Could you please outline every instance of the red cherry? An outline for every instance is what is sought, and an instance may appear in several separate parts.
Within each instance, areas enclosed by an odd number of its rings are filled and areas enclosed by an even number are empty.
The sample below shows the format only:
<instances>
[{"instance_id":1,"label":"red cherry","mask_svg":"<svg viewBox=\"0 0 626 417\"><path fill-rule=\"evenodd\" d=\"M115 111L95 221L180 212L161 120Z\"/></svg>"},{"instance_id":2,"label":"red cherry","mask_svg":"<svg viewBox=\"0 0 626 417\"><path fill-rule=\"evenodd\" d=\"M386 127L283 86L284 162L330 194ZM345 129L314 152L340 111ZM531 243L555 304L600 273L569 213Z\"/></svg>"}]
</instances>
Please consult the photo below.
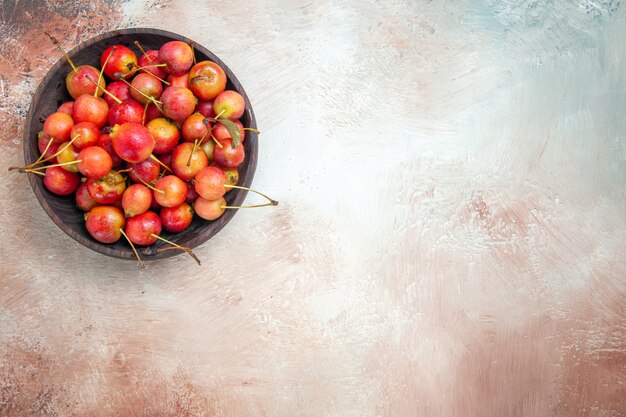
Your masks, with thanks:
<instances>
[{"instance_id":1,"label":"red cherry","mask_svg":"<svg viewBox=\"0 0 626 417\"><path fill-rule=\"evenodd\" d=\"M68 195L74 192L80 183L80 178L76 173L65 170L62 167L54 166L46 169L43 181L44 186L51 192L58 195Z\"/></svg>"}]
</instances>

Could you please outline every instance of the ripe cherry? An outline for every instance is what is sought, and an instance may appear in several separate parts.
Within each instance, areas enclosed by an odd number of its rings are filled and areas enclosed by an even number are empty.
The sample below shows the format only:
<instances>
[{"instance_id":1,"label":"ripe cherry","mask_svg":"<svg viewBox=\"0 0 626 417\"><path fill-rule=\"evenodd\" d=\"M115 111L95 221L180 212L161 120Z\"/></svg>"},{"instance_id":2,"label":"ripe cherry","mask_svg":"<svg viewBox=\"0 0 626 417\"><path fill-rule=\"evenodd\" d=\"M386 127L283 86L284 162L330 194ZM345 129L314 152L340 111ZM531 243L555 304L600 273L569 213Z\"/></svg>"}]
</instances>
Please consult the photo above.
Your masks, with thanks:
<instances>
[{"instance_id":1,"label":"ripe cherry","mask_svg":"<svg viewBox=\"0 0 626 417\"><path fill-rule=\"evenodd\" d=\"M208 166L208 158L202 148L196 146L192 143L186 142L177 146L172 153L172 161L171 163L174 173L180 178L187 181L191 180L204 168Z\"/></svg>"},{"instance_id":2,"label":"ripe cherry","mask_svg":"<svg viewBox=\"0 0 626 417\"><path fill-rule=\"evenodd\" d=\"M135 53L124 45L118 44L105 49L100 58L100 66L103 67L104 73L110 78L116 80L115 73L122 73L126 79L133 75L137 66L137 59ZM105 66L104 64L110 54L111 56Z\"/></svg>"},{"instance_id":3,"label":"ripe cherry","mask_svg":"<svg viewBox=\"0 0 626 417\"><path fill-rule=\"evenodd\" d=\"M103 177L112 169L113 163L111 156L102 148L98 146L91 146L80 151L77 157L79 161L77 165L80 172L87 178L99 178Z\"/></svg>"},{"instance_id":4,"label":"ripe cherry","mask_svg":"<svg viewBox=\"0 0 626 417\"><path fill-rule=\"evenodd\" d=\"M155 146L153 152L158 155L168 153L178 144L180 137L179 129L176 125L167 119L161 117L150 120L146 125L155 140Z\"/></svg>"},{"instance_id":5,"label":"ripe cherry","mask_svg":"<svg viewBox=\"0 0 626 417\"><path fill-rule=\"evenodd\" d=\"M62 103L57 110L57 112L60 112L65 113L71 116L72 114L72 112L74 101L69 101Z\"/></svg>"},{"instance_id":6,"label":"ripe cherry","mask_svg":"<svg viewBox=\"0 0 626 417\"><path fill-rule=\"evenodd\" d=\"M161 233L162 227L160 219L158 215L150 210L143 213L127 219L126 223L125 232L130 240L136 245L147 246L151 245L157 241L157 236Z\"/></svg>"},{"instance_id":7,"label":"ripe cherry","mask_svg":"<svg viewBox=\"0 0 626 417\"><path fill-rule=\"evenodd\" d=\"M142 183L154 184L157 180L159 176L160 172L160 166L154 159L148 158L143 161L139 163L129 163L128 168L130 169L129 174L130 178L135 182Z\"/></svg>"},{"instance_id":8,"label":"ripe cherry","mask_svg":"<svg viewBox=\"0 0 626 417\"><path fill-rule=\"evenodd\" d=\"M49 158L53 156L59 149L59 143L55 142L53 138L40 131L38 134L38 148L40 152L43 156L43 158Z\"/></svg>"},{"instance_id":9,"label":"ripe cherry","mask_svg":"<svg viewBox=\"0 0 626 417\"><path fill-rule=\"evenodd\" d=\"M170 74L175 75L180 75L188 72L193 64L194 58L194 53L191 47L186 43L179 41L170 41L162 45L159 49L159 53L158 58L159 62L166 64L165 71Z\"/></svg>"},{"instance_id":10,"label":"ripe cherry","mask_svg":"<svg viewBox=\"0 0 626 417\"><path fill-rule=\"evenodd\" d=\"M111 156L114 168L119 168L124 162L124 160L120 158L115 151L112 144L109 133L101 134L97 145L104 149Z\"/></svg>"},{"instance_id":11,"label":"ripe cherry","mask_svg":"<svg viewBox=\"0 0 626 417\"><path fill-rule=\"evenodd\" d=\"M89 195L86 183L80 183L76 190L75 197L76 205L83 211L87 212L99 204Z\"/></svg>"},{"instance_id":12,"label":"ripe cherry","mask_svg":"<svg viewBox=\"0 0 626 417\"><path fill-rule=\"evenodd\" d=\"M140 103L131 98L129 98L120 103L117 103L111 106L108 115L109 126L115 126L116 124L131 123L137 123L141 124L143 120L144 108Z\"/></svg>"},{"instance_id":13,"label":"ripe cherry","mask_svg":"<svg viewBox=\"0 0 626 417\"><path fill-rule=\"evenodd\" d=\"M215 200L208 200L202 197L198 197L194 203L194 209L197 214L202 218L206 220L215 220L221 216L225 211L226 203L225 199L221 197Z\"/></svg>"},{"instance_id":14,"label":"ripe cherry","mask_svg":"<svg viewBox=\"0 0 626 417\"><path fill-rule=\"evenodd\" d=\"M221 117L229 119L233 121L238 119L243 115L245 108L245 100L240 94L232 90L226 90L219 94L214 101L214 110L217 114L221 114Z\"/></svg>"},{"instance_id":15,"label":"ripe cherry","mask_svg":"<svg viewBox=\"0 0 626 417\"><path fill-rule=\"evenodd\" d=\"M92 178L88 179L86 183L90 196L100 204L112 204L121 198L126 186L124 177L118 172L114 170L110 170L104 177L98 179Z\"/></svg>"},{"instance_id":16,"label":"ripe cherry","mask_svg":"<svg viewBox=\"0 0 626 417\"><path fill-rule=\"evenodd\" d=\"M62 164L66 164L62 168L68 171L73 172L79 172L77 164L71 164L78 159L79 150L74 147L70 141L63 143L59 145L59 150L56 159L57 163Z\"/></svg>"},{"instance_id":17,"label":"ripe cherry","mask_svg":"<svg viewBox=\"0 0 626 417\"><path fill-rule=\"evenodd\" d=\"M43 186L51 192L58 195L68 195L74 192L80 183L80 178L75 172L71 172L57 166L51 166L45 170L45 175L43 179Z\"/></svg>"},{"instance_id":18,"label":"ripe cherry","mask_svg":"<svg viewBox=\"0 0 626 417\"><path fill-rule=\"evenodd\" d=\"M72 117L76 123L86 121L94 123L99 128L106 126L109 108L107 103L103 98L85 94L80 96L75 100L72 111Z\"/></svg>"},{"instance_id":19,"label":"ripe cherry","mask_svg":"<svg viewBox=\"0 0 626 417\"><path fill-rule=\"evenodd\" d=\"M186 203L183 203L176 207L163 207L160 212L159 215L164 229L170 232L180 232L188 228L193 219L193 211L190 205Z\"/></svg>"},{"instance_id":20,"label":"ripe cherry","mask_svg":"<svg viewBox=\"0 0 626 417\"><path fill-rule=\"evenodd\" d=\"M201 100L211 100L217 97L220 93L224 91L227 83L227 78L223 69L217 64L211 61L202 61L193 66L189 72L189 87L196 96Z\"/></svg>"},{"instance_id":21,"label":"ripe cherry","mask_svg":"<svg viewBox=\"0 0 626 417\"><path fill-rule=\"evenodd\" d=\"M177 75L178 76L173 75L169 75L167 78L167 82L173 87L181 87L188 88L188 90L190 86L189 83L189 73L183 73L185 74Z\"/></svg>"},{"instance_id":22,"label":"ripe cherry","mask_svg":"<svg viewBox=\"0 0 626 417\"><path fill-rule=\"evenodd\" d=\"M117 101L113 97L117 98L119 101L123 101L132 98L129 88L127 84L121 81L114 81L106 86L106 90L112 95L105 94L104 97L105 100L109 106L113 106Z\"/></svg>"},{"instance_id":23,"label":"ripe cherry","mask_svg":"<svg viewBox=\"0 0 626 417\"><path fill-rule=\"evenodd\" d=\"M61 143L70 139L71 131L75 123L74 119L68 114L61 112L55 112L48 116L45 121L43 127L43 132L50 137L52 137L56 142Z\"/></svg>"},{"instance_id":24,"label":"ripe cherry","mask_svg":"<svg viewBox=\"0 0 626 417\"><path fill-rule=\"evenodd\" d=\"M130 90L131 96L137 101L143 105L144 105L150 100L145 96L151 97L156 100L160 97L163 91L163 86L159 80L151 74L145 73L140 73L133 78L131 85L135 88ZM144 93L142 95L138 92Z\"/></svg>"},{"instance_id":25,"label":"ripe cherry","mask_svg":"<svg viewBox=\"0 0 626 417\"><path fill-rule=\"evenodd\" d=\"M177 176L169 175L158 180L154 187L155 190L154 197L159 204L164 207L175 207L180 205L184 202L187 191L187 184Z\"/></svg>"},{"instance_id":26,"label":"ripe cherry","mask_svg":"<svg viewBox=\"0 0 626 417\"><path fill-rule=\"evenodd\" d=\"M129 122L114 126L110 134L113 146L118 155L127 162L136 163L142 162L150 156L155 146L155 142L149 130L144 126L138 123Z\"/></svg>"},{"instance_id":27,"label":"ripe cherry","mask_svg":"<svg viewBox=\"0 0 626 417\"><path fill-rule=\"evenodd\" d=\"M149 210L152 202L152 191L147 187L141 184L133 184L124 191L121 202L126 217L132 217L143 213Z\"/></svg>"},{"instance_id":28,"label":"ripe cherry","mask_svg":"<svg viewBox=\"0 0 626 417\"><path fill-rule=\"evenodd\" d=\"M216 114L214 110L213 100L209 100L205 101L199 101L196 107L195 111L200 113L205 117L209 118L213 118L217 115Z\"/></svg>"},{"instance_id":29,"label":"ripe cherry","mask_svg":"<svg viewBox=\"0 0 626 417\"><path fill-rule=\"evenodd\" d=\"M183 87L167 87L161 96L163 114L168 118L178 122L182 122L192 114L196 106L196 99L191 90Z\"/></svg>"},{"instance_id":30,"label":"ripe cherry","mask_svg":"<svg viewBox=\"0 0 626 417\"><path fill-rule=\"evenodd\" d=\"M76 123L73 127L71 131L71 137L75 139L73 145L78 149L83 149L87 147L96 145L98 142L101 134L99 129L94 123L85 121L87 122L82 122Z\"/></svg>"},{"instance_id":31,"label":"ripe cherry","mask_svg":"<svg viewBox=\"0 0 626 417\"><path fill-rule=\"evenodd\" d=\"M103 243L113 243L119 240L121 236L121 231L125 223L125 218L121 210L116 207L108 205L94 207L85 215L86 227L90 235L96 240Z\"/></svg>"},{"instance_id":32,"label":"ripe cherry","mask_svg":"<svg viewBox=\"0 0 626 417\"><path fill-rule=\"evenodd\" d=\"M216 146L214 148L213 155L215 162L222 166L231 168L235 168L241 165L245 159L245 155L244 146L240 144L240 145L235 148L233 148L231 139L221 140L222 147Z\"/></svg>"},{"instance_id":33,"label":"ripe cherry","mask_svg":"<svg viewBox=\"0 0 626 417\"><path fill-rule=\"evenodd\" d=\"M182 125L181 129L183 137L186 141L191 142L203 140L207 138L209 134L212 125L208 122L205 123L205 117L200 113L193 113L186 119Z\"/></svg>"}]
</instances>

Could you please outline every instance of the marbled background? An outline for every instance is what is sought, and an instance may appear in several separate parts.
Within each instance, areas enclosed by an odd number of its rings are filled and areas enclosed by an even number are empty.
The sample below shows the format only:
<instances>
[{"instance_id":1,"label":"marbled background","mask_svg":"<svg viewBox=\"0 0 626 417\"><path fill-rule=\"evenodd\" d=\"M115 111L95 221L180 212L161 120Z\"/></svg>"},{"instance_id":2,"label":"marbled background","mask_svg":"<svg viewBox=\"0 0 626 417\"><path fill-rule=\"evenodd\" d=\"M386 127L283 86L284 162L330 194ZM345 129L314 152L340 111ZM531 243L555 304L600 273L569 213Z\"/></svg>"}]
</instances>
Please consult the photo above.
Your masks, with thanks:
<instances>
[{"instance_id":1,"label":"marbled background","mask_svg":"<svg viewBox=\"0 0 626 417\"><path fill-rule=\"evenodd\" d=\"M0 168L0 414L4 416L531 416L626 416L626 266L626 148L626 7L620 0L290 1L3 1L0 13L0 156L4 167L22 162L22 126L34 89L60 54L42 33L49 30L69 49L92 36L117 28L145 26L175 31L209 47L233 69L251 97L262 134L255 186L282 202L277 208L241 211L219 235L197 249L202 268L183 255L153 264L141 272L134 262L111 259L87 250L59 231L39 206L25 177Z\"/></svg>"}]
</instances>

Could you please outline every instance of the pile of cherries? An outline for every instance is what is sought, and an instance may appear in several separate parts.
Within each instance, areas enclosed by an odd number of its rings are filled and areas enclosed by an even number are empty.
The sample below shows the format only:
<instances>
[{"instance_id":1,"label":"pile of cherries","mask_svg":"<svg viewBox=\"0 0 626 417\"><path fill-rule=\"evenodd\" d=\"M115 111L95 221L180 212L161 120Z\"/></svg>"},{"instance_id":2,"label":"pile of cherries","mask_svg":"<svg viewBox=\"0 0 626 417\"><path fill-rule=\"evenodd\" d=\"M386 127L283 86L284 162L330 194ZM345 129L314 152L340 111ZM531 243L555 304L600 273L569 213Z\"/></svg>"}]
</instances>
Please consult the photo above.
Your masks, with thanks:
<instances>
[{"instance_id":1,"label":"pile of cherries","mask_svg":"<svg viewBox=\"0 0 626 417\"><path fill-rule=\"evenodd\" d=\"M161 237L161 231L180 232L189 227L195 215L210 221L218 219L229 207L223 195L238 185L238 167L246 160L243 143L247 129L239 120L245 109L245 100L237 91L226 90L227 76L217 63L210 61L195 62L194 48L185 42L173 41L165 43L157 50L144 51L139 42L134 42L141 52L140 58L126 46L119 44L110 46L102 52L100 60L101 70L89 65L76 66L54 38L49 36L66 57L72 68L66 79L66 87L74 101L67 101L46 118L38 137L38 145L41 155L37 161L24 167L12 167L20 171L43 176L43 183L47 190L58 195L75 195L76 205L85 212L86 229L95 240L108 244L116 242L124 235L140 263L144 266L134 245L149 246L161 239L171 245L160 249L182 249L200 263L191 250ZM259 192L269 203L249 207L277 205L276 201Z\"/></svg>"}]
</instances>

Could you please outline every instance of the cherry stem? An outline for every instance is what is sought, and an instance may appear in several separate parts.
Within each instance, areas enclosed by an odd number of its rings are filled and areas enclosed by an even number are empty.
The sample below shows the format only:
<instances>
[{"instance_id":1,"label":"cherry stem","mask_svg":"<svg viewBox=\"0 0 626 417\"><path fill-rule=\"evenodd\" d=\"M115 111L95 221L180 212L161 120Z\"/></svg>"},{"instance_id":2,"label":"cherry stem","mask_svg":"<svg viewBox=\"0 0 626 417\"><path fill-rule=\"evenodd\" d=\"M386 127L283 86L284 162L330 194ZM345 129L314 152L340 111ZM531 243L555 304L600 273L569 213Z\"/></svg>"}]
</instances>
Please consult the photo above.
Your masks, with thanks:
<instances>
[{"instance_id":1,"label":"cherry stem","mask_svg":"<svg viewBox=\"0 0 626 417\"><path fill-rule=\"evenodd\" d=\"M77 68L76 67L65 50L61 47L57 39L47 32L44 32L51 40L54 45L59 49L69 63L72 68L73 72L77 72Z\"/></svg>"},{"instance_id":2,"label":"cherry stem","mask_svg":"<svg viewBox=\"0 0 626 417\"><path fill-rule=\"evenodd\" d=\"M135 40L134 43L140 50L143 54L145 56L146 56L149 61L152 61L151 57L147 54L145 50L144 50L139 42L140 41Z\"/></svg>"},{"instance_id":3,"label":"cherry stem","mask_svg":"<svg viewBox=\"0 0 626 417\"><path fill-rule=\"evenodd\" d=\"M54 140L55 139L51 138L50 139L46 147L43 152L40 156L34 163L30 164L30 166L34 166L41 162L44 157L44 156L49 149Z\"/></svg>"},{"instance_id":4,"label":"cherry stem","mask_svg":"<svg viewBox=\"0 0 626 417\"><path fill-rule=\"evenodd\" d=\"M258 134L262 133L258 130L254 128L243 128L244 131L251 131L257 134Z\"/></svg>"},{"instance_id":5,"label":"cherry stem","mask_svg":"<svg viewBox=\"0 0 626 417\"><path fill-rule=\"evenodd\" d=\"M143 66L141 67L137 66L133 67L138 71L147 68L156 67L160 67L167 66L167 64L153 64L155 65L151 65ZM149 74L156 78L161 82L169 86L170 85L171 85L168 81L164 80L153 73L151 72L149 72Z\"/></svg>"},{"instance_id":6,"label":"cherry stem","mask_svg":"<svg viewBox=\"0 0 626 417\"><path fill-rule=\"evenodd\" d=\"M235 185L225 184L224 187L241 189L250 191L255 193L265 198L269 201L269 203L257 206L244 206L240 207L232 206L225 206L225 208L246 208L269 206L269 205L276 206L280 203L279 202L262 193L252 189L245 187Z\"/></svg>"},{"instance_id":7,"label":"cherry stem","mask_svg":"<svg viewBox=\"0 0 626 417\"><path fill-rule=\"evenodd\" d=\"M162 102L155 99L155 98L144 93L132 85L131 83L124 79L124 75L118 72L115 75L117 79L125 83L126 84L135 91L137 92L147 99L153 102L159 109L160 110L159 104L162 104Z\"/></svg>"},{"instance_id":8,"label":"cherry stem","mask_svg":"<svg viewBox=\"0 0 626 417\"><path fill-rule=\"evenodd\" d=\"M120 229L119 229L121 233L126 239L130 245L136 257L138 262L141 269L143 269L146 267L145 266L140 257L134 245L130 239L123 230L121 227Z\"/></svg>"},{"instance_id":9,"label":"cherry stem","mask_svg":"<svg viewBox=\"0 0 626 417\"><path fill-rule=\"evenodd\" d=\"M166 165L161 161L153 154L151 154L150 157L152 159L162 166L164 168L171 173L173 173L172 169Z\"/></svg>"},{"instance_id":10,"label":"cherry stem","mask_svg":"<svg viewBox=\"0 0 626 417\"><path fill-rule=\"evenodd\" d=\"M111 56L116 49L117 47L114 45L111 50L106 59L99 73L95 91L94 93L94 97L97 97L98 89L100 86L99 84L102 78L103 71L107 64Z\"/></svg>"},{"instance_id":11,"label":"cherry stem","mask_svg":"<svg viewBox=\"0 0 626 417\"><path fill-rule=\"evenodd\" d=\"M194 142L194 146L193 144L192 150L190 154L186 165L189 166L190 166L193 154L197 150L198 146L198 139L195 139Z\"/></svg>"},{"instance_id":12,"label":"cherry stem","mask_svg":"<svg viewBox=\"0 0 626 417\"><path fill-rule=\"evenodd\" d=\"M78 134L72 138L69 142L65 144L65 146L57 151L56 153L49 157L43 160L39 161L39 163L42 163L47 162L55 158L56 157L68 148L76 139L80 137L80 134ZM30 168L36 165L38 163L37 162L24 167L26 168Z\"/></svg>"},{"instance_id":13,"label":"cherry stem","mask_svg":"<svg viewBox=\"0 0 626 417\"><path fill-rule=\"evenodd\" d=\"M165 194L165 191L163 190L158 189L148 183L140 178L137 178L141 183L150 189L156 192L158 192L162 194Z\"/></svg>"},{"instance_id":14,"label":"cherry stem","mask_svg":"<svg viewBox=\"0 0 626 417\"><path fill-rule=\"evenodd\" d=\"M214 135L211 134L211 137L213 141L217 144L219 148L223 148L223 145L219 142L220 141L216 139Z\"/></svg>"},{"instance_id":15,"label":"cherry stem","mask_svg":"<svg viewBox=\"0 0 626 417\"><path fill-rule=\"evenodd\" d=\"M223 109L213 118L217 120L225 111L225 109Z\"/></svg>"},{"instance_id":16,"label":"cherry stem","mask_svg":"<svg viewBox=\"0 0 626 417\"><path fill-rule=\"evenodd\" d=\"M142 118L142 125L145 125L146 121L147 110L150 103L151 102L146 102L143 113Z\"/></svg>"},{"instance_id":17,"label":"cherry stem","mask_svg":"<svg viewBox=\"0 0 626 417\"><path fill-rule=\"evenodd\" d=\"M197 257L192 251L192 250L187 247L181 246L162 237L155 234L153 234L149 235L169 244L178 249L184 251L190 255L198 264L198 265L202 265L200 261Z\"/></svg>"},{"instance_id":18,"label":"cherry stem","mask_svg":"<svg viewBox=\"0 0 626 417\"><path fill-rule=\"evenodd\" d=\"M100 87L98 83L92 79L88 74L86 77L90 82L91 82L97 86L97 88L102 88L103 92L113 99L117 104L121 104L122 102L121 100L111 93L106 90L106 88L104 88Z\"/></svg>"},{"instance_id":19,"label":"cherry stem","mask_svg":"<svg viewBox=\"0 0 626 417\"><path fill-rule=\"evenodd\" d=\"M41 166L36 168L23 168L18 171L22 172L35 172L43 169L47 169L53 167L61 167L76 164L82 162L82 160L73 160L75 161L70 161L62 163L54 164L45 166Z\"/></svg>"}]
</instances>

